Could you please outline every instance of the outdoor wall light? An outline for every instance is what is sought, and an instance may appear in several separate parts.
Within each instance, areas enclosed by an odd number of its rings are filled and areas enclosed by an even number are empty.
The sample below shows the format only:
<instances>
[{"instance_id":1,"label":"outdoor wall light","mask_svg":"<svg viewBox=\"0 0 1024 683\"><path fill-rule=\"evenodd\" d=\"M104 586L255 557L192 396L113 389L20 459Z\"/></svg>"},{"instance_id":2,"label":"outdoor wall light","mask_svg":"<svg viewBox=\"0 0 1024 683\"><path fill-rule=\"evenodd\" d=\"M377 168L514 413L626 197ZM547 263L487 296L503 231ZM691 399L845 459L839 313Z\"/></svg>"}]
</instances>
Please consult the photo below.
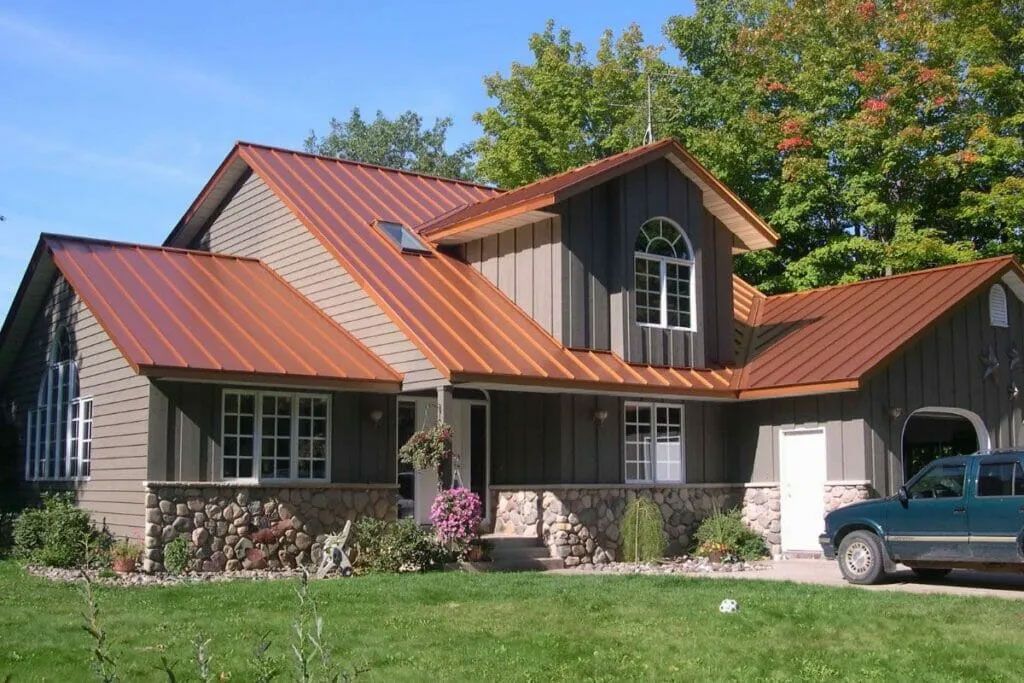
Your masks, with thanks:
<instances>
[{"instance_id":1,"label":"outdoor wall light","mask_svg":"<svg viewBox=\"0 0 1024 683\"><path fill-rule=\"evenodd\" d=\"M593 416L594 422L599 425L603 425L608 417L608 410L599 409L594 411Z\"/></svg>"},{"instance_id":2,"label":"outdoor wall light","mask_svg":"<svg viewBox=\"0 0 1024 683\"><path fill-rule=\"evenodd\" d=\"M889 407L888 412L889 416L893 419L899 419L903 414L903 409L899 407Z\"/></svg>"},{"instance_id":3,"label":"outdoor wall light","mask_svg":"<svg viewBox=\"0 0 1024 683\"><path fill-rule=\"evenodd\" d=\"M369 414L369 416L374 425L379 425L384 415L383 411L379 409L373 409Z\"/></svg>"}]
</instances>

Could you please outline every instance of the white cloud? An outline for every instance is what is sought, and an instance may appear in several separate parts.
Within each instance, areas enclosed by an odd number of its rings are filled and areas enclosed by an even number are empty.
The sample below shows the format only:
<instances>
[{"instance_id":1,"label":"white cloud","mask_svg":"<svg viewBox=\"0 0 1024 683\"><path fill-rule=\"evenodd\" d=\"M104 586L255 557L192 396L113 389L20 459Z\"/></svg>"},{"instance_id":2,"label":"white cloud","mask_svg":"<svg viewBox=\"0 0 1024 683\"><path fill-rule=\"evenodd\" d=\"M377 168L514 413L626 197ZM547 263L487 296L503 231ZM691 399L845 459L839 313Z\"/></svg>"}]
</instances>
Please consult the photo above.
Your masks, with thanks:
<instances>
[{"instance_id":1,"label":"white cloud","mask_svg":"<svg viewBox=\"0 0 1024 683\"><path fill-rule=\"evenodd\" d=\"M117 51L75 35L50 28L8 13L0 12L0 44L6 51L20 59L32 58L49 63L61 68L76 68L96 72L115 71L178 88L182 91L232 103L244 103L251 106L257 103L256 95L241 86L219 75L188 64L176 63L160 55L133 54Z\"/></svg>"}]
</instances>

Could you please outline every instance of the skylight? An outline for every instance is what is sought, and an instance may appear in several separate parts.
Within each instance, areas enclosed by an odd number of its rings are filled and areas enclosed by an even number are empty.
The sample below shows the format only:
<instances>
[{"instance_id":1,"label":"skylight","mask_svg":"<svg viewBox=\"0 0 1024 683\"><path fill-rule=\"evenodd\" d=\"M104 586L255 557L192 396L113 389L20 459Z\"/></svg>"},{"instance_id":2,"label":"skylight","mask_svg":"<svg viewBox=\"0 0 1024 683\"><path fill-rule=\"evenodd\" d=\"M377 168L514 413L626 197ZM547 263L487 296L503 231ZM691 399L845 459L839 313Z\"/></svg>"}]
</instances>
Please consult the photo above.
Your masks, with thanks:
<instances>
[{"instance_id":1,"label":"skylight","mask_svg":"<svg viewBox=\"0 0 1024 683\"><path fill-rule=\"evenodd\" d=\"M419 253L430 253L430 250L422 240L403 224L395 222L383 220L377 220L375 223L382 233L390 239L402 252Z\"/></svg>"}]
</instances>

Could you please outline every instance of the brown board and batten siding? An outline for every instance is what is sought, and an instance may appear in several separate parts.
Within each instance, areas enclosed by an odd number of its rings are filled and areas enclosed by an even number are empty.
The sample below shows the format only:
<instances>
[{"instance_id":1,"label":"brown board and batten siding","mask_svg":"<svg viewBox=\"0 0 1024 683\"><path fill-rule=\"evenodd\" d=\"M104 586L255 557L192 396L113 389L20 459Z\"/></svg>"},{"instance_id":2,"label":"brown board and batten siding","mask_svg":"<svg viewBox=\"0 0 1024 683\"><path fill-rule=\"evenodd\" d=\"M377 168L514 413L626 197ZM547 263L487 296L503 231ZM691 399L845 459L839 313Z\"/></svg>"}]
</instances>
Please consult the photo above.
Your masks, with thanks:
<instances>
[{"instance_id":1,"label":"brown board and batten siding","mask_svg":"<svg viewBox=\"0 0 1024 683\"><path fill-rule=\"evenodd\" d=\"M1007 296L1008 328L990 326L987 288L970 298L884 367L869 377L862 392L866 399L866 418L869 426L868 457L870 477L880 492L892 493L903 483L902 436L907 419L915 410L932 407L953 407L971 411L979 416L987 428L992 448L1017 448L1024 444L1024 395L1011 397L1011 383L1024 390L1024 364L1019 359L1014 365L1011 352L1024 355L1024 304L1004 284ZM999 364L993 377L986 379L983 358L988 356L990 348L994 350ZM894 419L891 409L897 409L900 414Z\"/></svg>"},{"instance_id":2,"label":"brown board and batten siding","mask_svg":"<svg viewBox=\"0 0 1024 683\"><path fill-rule=\"evenodd\" d=\"M60 327L66 327L71 335L74 357L79 363L80 396L93 398L93 437L91 475L88 481L27 483L30 488L74 490L81 506L90 511L97 524L105 524L116 535L139 535L143 523L144 495L142 484L147 478L147 453L149 380L136 374L90 311L59 274L14 361L3 393L16 407L15 423L19 433L19 479L24 479L24 457L27 411L35 407L40 383L45 375L50 349Z\"/></svg>"},{"instance_id":3,"label":"brown board and batten siding","mask_svg":"<svg viewBox=\"0 0 1024 683\"><path fill-rule=\"evenodd\" d=\"M592 394L545 394L492 391L491 396L491 483L498 486L552 484L622 484L624 480L624 407L629 398ZM683 408L686 479L689 483L726 482L728 473L725 458L726 423L723 404L684 402ZM607 412L606 420L599 424L593 416L599 410Z\"/></svg>"},{"instance_id":4,"label":"brown board and batten siding","mask_svg":"<svg viewBox=\"0 0 1024 683\"><path fill-rule=\"evenodd\" d=\"M153 382L149 434L149 447L151 466L155 473L151 478L169 481L217 481L220 477L219 461L221 453L221 402L224 389L236 388L243 391L256 391L260 389L251 386L237 387L157 380ZM331 392L330 482L346 484L394 484L396 479L396 427L395 422L396 404L393 395L356 392ZM370 417L375 410L381 410L382 418L376 424Z\"/></svg>"},{"instance_id":5,"label":"brown board and batten siding","mask_svg":"<svg viewBox=\"0 0 1024 683\"><path fill-rule=\"evenodd\" d=\"M631 362L682 367L701 367L733 361L731 234L703 208L701 191L668 161L660 159L599 186L580 193L554 208L560 216L563 247L562 282L562 341L572 347L612 350ZM637 326L633 310L634 256L636 238L643 223L654 217L667 217L682 227L694 249L695 273L695 332Z\"/></svg>"},{"instance_id":6,"label":"brown board and batten siding","mask_svg":"<svg viewBox=\"0 0 1024 683\"><path fill-rule=\"evenodd\" d=\"M383 360L405 376L404 388L411 390L434 386L441 382L442 376L435 367L302 223L257 174L250 173L205 229L193 241L193 247L220 253L259 258L314 304L324 311Z\"/></svg>"},{"instance_id":7,"label":"brown board and batten siding","mask_svg":"<svg viewBox=\"0 0 1024 683\"><path fill-rule=\"evenodd\" d=\"M826 478L833 481L862 481L868 479L866 447L868 436L864 415L868 407L866 398L858 392L849 392L745 402L725 406L728 428L728 480L742 482L777 482L779 478L779 455L780 433L789 429L820 427L824 429L826 441Z\"/></svg>"},{"instance_id":8,"label":"brown board and batten siding","mask_svg":"<svg viewBox=\"0 0 1024 683\"><path fill-rule=\"evenodd\" d=\"M514 301L521 308L557 339L561 339L562 331L562 257L560 221L556 218L551 218L466 243L462 248L465 260Z\"/></svg>"}]
</instances>

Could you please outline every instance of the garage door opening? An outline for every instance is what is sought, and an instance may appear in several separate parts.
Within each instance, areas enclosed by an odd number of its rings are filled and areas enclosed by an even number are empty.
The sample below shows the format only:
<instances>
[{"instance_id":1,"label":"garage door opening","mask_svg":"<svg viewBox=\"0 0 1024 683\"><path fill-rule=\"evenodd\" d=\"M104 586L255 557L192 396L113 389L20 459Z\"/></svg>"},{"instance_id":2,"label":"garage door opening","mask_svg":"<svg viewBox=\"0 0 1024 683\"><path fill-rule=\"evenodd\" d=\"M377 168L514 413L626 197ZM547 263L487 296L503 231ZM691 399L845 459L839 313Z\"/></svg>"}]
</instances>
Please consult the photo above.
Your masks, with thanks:
<instances>
[{"instance_id":1,"label":"garage door opening","mask_svg":"<svg viewBox=\"0 0 1024 683\"><path fill-rule=\"evenodd\" d=\"M904 427L902 448L903 456L904 481L908 480L935 458L973 453L979 450L988 448L988 436L983 423L977 415L968 411L930 408L916 411L908 418Z\"/></svg>"}]
</instances>

